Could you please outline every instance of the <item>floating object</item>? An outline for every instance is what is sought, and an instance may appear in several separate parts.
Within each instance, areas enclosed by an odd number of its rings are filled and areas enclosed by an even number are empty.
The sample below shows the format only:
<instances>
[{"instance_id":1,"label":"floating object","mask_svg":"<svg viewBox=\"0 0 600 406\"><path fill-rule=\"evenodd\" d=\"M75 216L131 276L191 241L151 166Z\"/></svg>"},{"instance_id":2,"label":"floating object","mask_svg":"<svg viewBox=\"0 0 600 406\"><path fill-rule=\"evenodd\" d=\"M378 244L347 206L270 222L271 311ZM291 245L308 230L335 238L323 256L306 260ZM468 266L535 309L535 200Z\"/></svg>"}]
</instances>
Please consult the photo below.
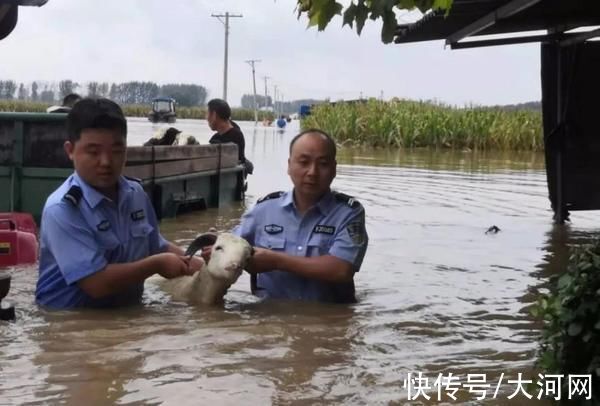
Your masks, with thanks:
<instances>
[{"instance_id":1,"label":"floating object","mask_svg":"<svg viewBox=\"0 0 600 406\"><path fill-rule=\"evenodd\" d=\"M0 267L14 266L14 265L35 263L37 261L38 245L36 234L37 230L32 216L28 213L13 213L0 213Z\"/></svg>"},{"instance_id":2,"label":"floating object","mask_svg":"<svg viewBox=\"0 0 600 406\"><path fill-rule=\"evenodd\" d=\"M495 225L491 225L493 226L489 227L485 233L486 234L495 234L502 230L501 229Z\"/></svg>"}]
</instances>

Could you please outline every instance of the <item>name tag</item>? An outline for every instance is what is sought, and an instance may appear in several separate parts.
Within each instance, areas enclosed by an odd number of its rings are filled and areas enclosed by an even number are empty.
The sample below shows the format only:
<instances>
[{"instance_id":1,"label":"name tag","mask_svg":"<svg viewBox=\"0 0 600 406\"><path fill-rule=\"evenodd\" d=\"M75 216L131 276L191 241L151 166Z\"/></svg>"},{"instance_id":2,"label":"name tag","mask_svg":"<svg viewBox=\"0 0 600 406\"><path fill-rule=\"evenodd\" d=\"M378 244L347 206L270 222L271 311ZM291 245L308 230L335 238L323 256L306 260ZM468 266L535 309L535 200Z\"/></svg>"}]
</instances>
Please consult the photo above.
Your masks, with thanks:
<instances>
[{"instance_id":1,"label":"name tag","mask_svg":"<svg viewBox=\"0 0 600 406\"><path fill-rule=\"evenodd\" d=\"M335 227L331 226L323 225L316 225L313 230L313 233L318 233L332 235L335 233Z\"/></svg>"},{"instance_id":2,"label":"name tag","mask_svg":"<svg viewBox=\"0 0 600 406\"><path fill-rule=\"evenodd\" d=\"M134 221L139 221L144 219L145 218L145 214L143 209L141 209L131 213L131 219Z\"/></svg>"}]
</instances>

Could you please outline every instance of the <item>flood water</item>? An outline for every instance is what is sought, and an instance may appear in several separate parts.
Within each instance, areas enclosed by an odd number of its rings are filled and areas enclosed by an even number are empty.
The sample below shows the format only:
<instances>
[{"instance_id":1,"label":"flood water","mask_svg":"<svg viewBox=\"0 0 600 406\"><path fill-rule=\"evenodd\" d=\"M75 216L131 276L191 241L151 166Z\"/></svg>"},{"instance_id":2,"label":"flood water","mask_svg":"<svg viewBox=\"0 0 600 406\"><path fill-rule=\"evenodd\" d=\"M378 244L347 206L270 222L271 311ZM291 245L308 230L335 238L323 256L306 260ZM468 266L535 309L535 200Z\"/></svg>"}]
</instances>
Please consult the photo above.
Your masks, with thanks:
<instances>
[{"instance_id":1,"label":"flood water","mask_svg":"<svg viewBox=\"0 0 600 406\"><path fill-rule=\"evenodd\" d=\"M591 212L573 213L571 227L553 228L547 195L543 156L538 154L365 150L343 149L340 153L334 188L357 197L366 209L370 245L361 270L356 276L358 303L354 305L331 305L294 302L257 302L249 292L249 278L244 274L227 294L225 306L214 308L194 307L174 302L148 282L143 306L109 311L43 311L33 304L37 267L12 268L13 286L7 298L17 306L17 321L0 324L0 405L43 404L103 405L108 404L224 405L311 404L437 404L435 381L439 373L456 375L464 385L468 374L486 374L490 387L482 404L531 404L522 393L508 400L518 386L506 382L520 374L535 379L534 362L540 325L527 312L550 276L564 267L568 242L588 239L598 231L598 213ZM266 193L291 187L286 174L287 147L298 126L295 121L284 131L240 122L247 139L246 155L256 164L244 203L164 220L160 228L167 238L185 247L196 234L212 226L225 231L236 225L243 211ZM429 402L422 396L410 402L406 378L420 372L429 379ZM141 119L130 119L129 145L141 145L157 127ZM204 121L180 120L174 125L205 144L211 134ZM442 393L442 400L450 404L477 402L478 393L470 393L465 386L456 395L456 402ZM497 235L484 234L492 224L502 229ZM498 384L496 399L491 398Z\"/></svg>"}]
</instances>

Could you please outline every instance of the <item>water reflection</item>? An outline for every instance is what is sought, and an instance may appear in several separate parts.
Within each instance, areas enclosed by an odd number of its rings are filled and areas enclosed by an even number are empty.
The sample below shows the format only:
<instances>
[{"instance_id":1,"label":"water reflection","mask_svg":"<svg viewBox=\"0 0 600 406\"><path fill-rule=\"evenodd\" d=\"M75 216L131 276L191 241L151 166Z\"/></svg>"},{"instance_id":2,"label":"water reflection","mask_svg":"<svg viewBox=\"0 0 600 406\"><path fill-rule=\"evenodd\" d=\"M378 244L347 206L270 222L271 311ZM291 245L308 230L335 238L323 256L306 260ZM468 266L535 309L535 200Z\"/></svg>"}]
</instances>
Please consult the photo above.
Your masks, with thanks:
<instances>
[{"instance_id":1,"label":"water reflection","mask_svg":"<svg viewBox=\"0 0 600 406\"><path fill-rule=\"evenodd\" d=\"M404 382L409 372L421 372L431 378L451 372L464 378L469 373L487 373L491 380L503 374L512 380L521 372L531 376L540 326L526 311L547 286L548 278L564 269L569 245L587 240L598 233L597 216L592 212L573 212L571 227L552 227L542 157L536 154L483 154L465 152L345 149L340 152L338 171L333 187L357 197L366 208L370 247L356 282L359 304L349 306L257 301L249 294L249 278L244 274L228 292L225 305L219 308L192 307L172 301L154 286L148 284L143 306L111 312L44 312L32 303L37 276L35 267L12 269L13 285L9 298L17 307L17 322L0 326L0 403L137 404L249 404L406 404ZM264 194L291 187L286 173L287 147L298 128L294 122L283 132L242 122L249 158L256 164L255 174L250 176L246 203L189 214L161 222L163 235L183 246L211 226L225 231L236 225L243 211ZM211 134L204 121L182 120L174 125L205 143ZM140 144L156 130L148 121L130 121L130 145ZM497 399L486 398L488 404L524 404L505 400L515 388L504 384ZM459 402L474 401L475 395L463 389L459 393ZM484 234L493 223L503 230L495 235Z\"/></svg>"}]
</instances>

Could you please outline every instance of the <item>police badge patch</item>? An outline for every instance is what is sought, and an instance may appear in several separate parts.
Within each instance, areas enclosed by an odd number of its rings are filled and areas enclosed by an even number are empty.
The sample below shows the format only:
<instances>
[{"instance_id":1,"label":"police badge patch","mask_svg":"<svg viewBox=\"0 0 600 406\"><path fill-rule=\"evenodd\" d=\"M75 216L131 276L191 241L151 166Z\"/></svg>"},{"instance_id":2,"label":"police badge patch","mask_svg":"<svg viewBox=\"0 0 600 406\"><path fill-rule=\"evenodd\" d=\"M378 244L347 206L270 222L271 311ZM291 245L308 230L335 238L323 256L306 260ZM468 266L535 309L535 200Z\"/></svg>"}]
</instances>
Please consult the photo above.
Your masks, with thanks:
<instances>
[{"instance_id":1,"label":"police badge patch","mask_svg":"<svg viewBox=\"0 0 600 406\"><path fill-rule=\"evenodd\" d=\"M276 234L281 233L284 229L282 226L274 224L268 224L270 225L265 225L264 229L266 233L271 234Z\"/></svg>"},{"instance_id":2,"label":"police badge patch","mask_svg":"<svg viewBox=\"0 0 600 406\"><path fill-rule=\"evenodd\" d=\"M348 224L347 229L349 235L351 239L355 244L360 245L364 244L365 240L365 235L366 233L362 222L355 222Z\"/></svg>"}]
</instances>

